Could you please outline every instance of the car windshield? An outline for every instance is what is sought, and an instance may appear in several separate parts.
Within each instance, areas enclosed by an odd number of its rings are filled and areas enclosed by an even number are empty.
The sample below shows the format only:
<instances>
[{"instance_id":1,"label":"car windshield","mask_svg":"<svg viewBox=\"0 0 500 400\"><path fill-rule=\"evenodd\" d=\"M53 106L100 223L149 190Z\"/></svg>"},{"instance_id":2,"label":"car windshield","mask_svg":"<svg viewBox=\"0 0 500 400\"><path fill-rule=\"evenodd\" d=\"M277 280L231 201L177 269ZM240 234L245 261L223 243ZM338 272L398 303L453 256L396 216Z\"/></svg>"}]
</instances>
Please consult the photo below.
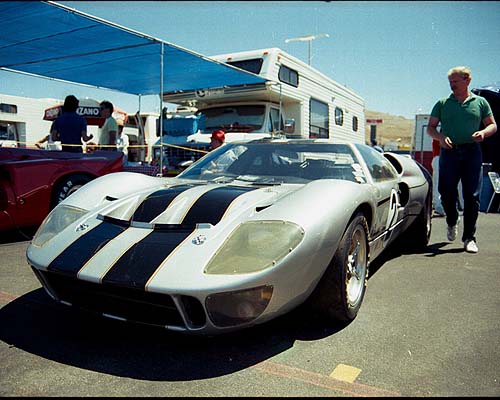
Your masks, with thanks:
<instances>
[{"instance_id":1,"label":"car windshield","mask_svg":"<svg viewBox=\"0 0 500 400\"><path fill-rule=\"evenodd\" d=\"M223 183L237 180L251 182L258 184L304 183L314 180L325 179L339 179L362 183L366 181L363 170L350 146L345 144L318 143L264 142L253 142L251 143L237 143L227 144L213 151L198 161L177 177L181 178L211 181Z\"/></svg>"},{"instance_id":2,"label":"car windshield","mask_svg":"<svg viewBox=\"0 0 500 400\"><path fill-rule=\"evenodd\" d=\"M232 106L216 107L204 109L199 112L205 116L205 131L210 132L216 129L221 129L227 132L251 132L259 130L262 128L264 122L265 112L265 106L245 105L239 106Z\"/></svg>"}]
</instances>

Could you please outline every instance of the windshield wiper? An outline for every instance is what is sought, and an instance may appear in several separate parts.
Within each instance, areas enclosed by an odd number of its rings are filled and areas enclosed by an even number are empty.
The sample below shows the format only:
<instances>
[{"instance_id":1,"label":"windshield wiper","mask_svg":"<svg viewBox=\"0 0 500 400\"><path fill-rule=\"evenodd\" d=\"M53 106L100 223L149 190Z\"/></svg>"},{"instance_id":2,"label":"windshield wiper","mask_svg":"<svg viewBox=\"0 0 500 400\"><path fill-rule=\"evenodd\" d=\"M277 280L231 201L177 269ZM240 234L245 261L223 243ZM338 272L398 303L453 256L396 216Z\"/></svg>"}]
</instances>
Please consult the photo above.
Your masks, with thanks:
<instances>
[{"instance_id":1,"label":"windshield wiper","mask_svg":"<svg viewBox=\"0 0 500 400\"><path fill-rule=\"evenodd\" d=\"M280 182L252 182L251 185L258 186L278 186L283 184L284 182L282 181L278 181Z\"/></svg>"},{"instance_id":2,"label":"windshield wiper","mask_svg":"<svg viewBox=\"0 0 500 400\"><path fill-rule=\"evenodd\" d=\"M235 179L235 177L221 176L218 177L213 179L212 182L217 183L229 183L234 181Z\"/></svg>"},{"instance_id":3,"label":"windshield wiper","mask_svg":"<svg viewBox=\"0 0 500 400\"><path fill-rule=\"evenodd\" d=\"M251 176L246 177L242 176L238 176L237 180L242 181L246 183L250 183L251 185L260 186L275 186L283 184L285 182L282 180L276 180L276 178L272 177L259 177L251 178Z\"/></svg>"}]
</instances>

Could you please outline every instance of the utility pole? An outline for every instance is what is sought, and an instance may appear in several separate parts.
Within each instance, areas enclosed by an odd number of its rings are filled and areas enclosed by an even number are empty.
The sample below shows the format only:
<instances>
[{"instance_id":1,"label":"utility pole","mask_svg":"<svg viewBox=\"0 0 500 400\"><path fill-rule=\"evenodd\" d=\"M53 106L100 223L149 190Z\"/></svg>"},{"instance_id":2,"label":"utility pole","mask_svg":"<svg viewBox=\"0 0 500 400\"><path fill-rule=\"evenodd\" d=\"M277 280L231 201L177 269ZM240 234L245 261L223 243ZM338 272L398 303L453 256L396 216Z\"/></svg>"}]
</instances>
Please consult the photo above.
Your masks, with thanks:
<instances>
[{"instance_id":1,"label":"utility pole","mask_svg":"<svg viewBox=\"0 0 500 400\"><path fill-rule=\"evenodd\" d=\"M300 37L292 38L285 39L285 43L287 43L293 41L307 41L308 43L308 64L311 65L312 53L312 41L315 39L323 37L329 37L329 34L320 34L316 35L309 35Z\"/></svg>"}]
</instances>

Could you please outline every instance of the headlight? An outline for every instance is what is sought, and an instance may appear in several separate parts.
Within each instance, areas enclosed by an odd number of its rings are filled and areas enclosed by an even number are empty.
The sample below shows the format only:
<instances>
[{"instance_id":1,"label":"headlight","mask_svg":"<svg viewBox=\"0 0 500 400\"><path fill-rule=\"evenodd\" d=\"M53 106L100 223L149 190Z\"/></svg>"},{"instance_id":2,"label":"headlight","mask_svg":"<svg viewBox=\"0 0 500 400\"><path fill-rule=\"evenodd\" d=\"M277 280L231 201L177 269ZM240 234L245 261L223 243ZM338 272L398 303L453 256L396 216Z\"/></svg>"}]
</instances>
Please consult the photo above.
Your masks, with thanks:
<instances>
[{"instance_id":1,"label":"headlight","mask_svg":"<svg viewBox=\"0 0 500 400\"><path fill-rule=\"evenodd\" d=\"M33 245L40 247L71 224L87 213L88 211L77 207L65 205L59 205L49 214L37 231L32 241Z\"/></svg>"},{"instance_id":2,"label":"headlight","mask_svg":"<svg viewBox=\"0 0 500 400\"><path fill-rule=\"evenodd\" d=\"M229 292L219 293L208 296L205 303L209 317L216 326L223 327L235 326L252 321L262 314L271 299L273 291L273 287L268 285L249 289Z\"/></svg>"},{"instance_id":3,"label":"headlight","mask_svg":"<svg viewBox=\"0 0 500 400\"><path fill-rule=\"evenodd\" d=\"M260 271L276 264L295 248L302 240L304 233L303 229L294 223L282 221L253 221L246 222L237 227L208 263L204 272L208 274L242 274Z\"/></svg>"}]
</instances>

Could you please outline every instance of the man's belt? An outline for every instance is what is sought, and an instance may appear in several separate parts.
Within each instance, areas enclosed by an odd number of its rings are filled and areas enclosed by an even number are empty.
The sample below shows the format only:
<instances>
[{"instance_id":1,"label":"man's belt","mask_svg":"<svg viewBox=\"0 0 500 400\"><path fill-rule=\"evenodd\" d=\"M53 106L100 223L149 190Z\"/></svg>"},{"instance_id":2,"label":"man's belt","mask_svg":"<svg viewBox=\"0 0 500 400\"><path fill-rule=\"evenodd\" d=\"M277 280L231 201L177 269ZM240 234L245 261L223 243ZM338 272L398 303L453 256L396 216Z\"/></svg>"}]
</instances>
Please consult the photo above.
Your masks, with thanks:
<instances>
[{"instance_id":1,"label":"man's belt","mask_svg":"<svg viewBox=\"0 0 500 400\"><path fill-rule=\"evenodd\" d=\"M470 147L477 145L479 143L473 142L469 142L471 143L456 144L452 144L452 148L454 149Z\"/></svg>"}]
</instances>

